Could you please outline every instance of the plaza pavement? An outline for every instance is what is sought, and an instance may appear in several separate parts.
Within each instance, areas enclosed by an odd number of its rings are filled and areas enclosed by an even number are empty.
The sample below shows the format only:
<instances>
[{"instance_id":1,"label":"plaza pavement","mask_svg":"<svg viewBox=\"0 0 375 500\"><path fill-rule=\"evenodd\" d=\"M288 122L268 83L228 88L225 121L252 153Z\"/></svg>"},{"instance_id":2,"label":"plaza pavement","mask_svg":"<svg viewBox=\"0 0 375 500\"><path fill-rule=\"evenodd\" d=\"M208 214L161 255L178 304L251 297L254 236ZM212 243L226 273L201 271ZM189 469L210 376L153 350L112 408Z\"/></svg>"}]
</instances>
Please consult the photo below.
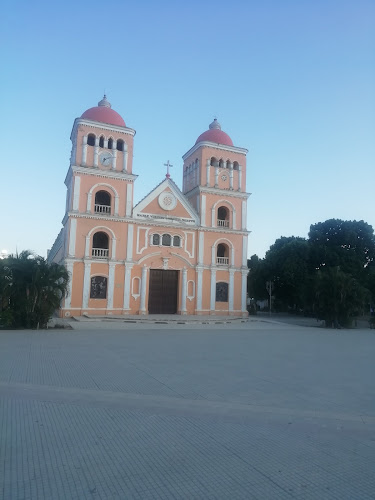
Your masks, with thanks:
<instances>
[{"instance_id":1,"label":"plaza pavement","mask_svg":"<svg viewBox=\"0 0 375 500\"><path fill-rule=\"evenodd\" d=\"M114 322L76 322L75 330L25 331L0 331L0 498L5 500L52 499L293 499L375 499L375 335L373 330L330 330L254 320L247 323L211 324L129 324Z\"/></svg>"}]
</instances>

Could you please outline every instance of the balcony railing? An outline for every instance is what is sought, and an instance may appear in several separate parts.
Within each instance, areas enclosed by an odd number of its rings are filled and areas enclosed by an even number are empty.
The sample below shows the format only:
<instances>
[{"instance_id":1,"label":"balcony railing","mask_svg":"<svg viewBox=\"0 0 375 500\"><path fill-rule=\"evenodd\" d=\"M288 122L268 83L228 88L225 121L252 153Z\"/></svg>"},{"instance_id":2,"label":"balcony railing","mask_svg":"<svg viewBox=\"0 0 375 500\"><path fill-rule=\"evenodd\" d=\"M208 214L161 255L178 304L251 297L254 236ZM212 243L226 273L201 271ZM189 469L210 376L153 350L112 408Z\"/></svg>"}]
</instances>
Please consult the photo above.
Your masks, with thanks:
<instances>
[{"instance_id":1,"label":"balcony railing","mask_svg":"<svg viewBox=\"0 0 375 500\"><path fill-rule=\"evenodd\" d=\"M103 205L99 204L95 204L95 205L94 209L95 213L99 213L110 214L111 212L111 206Z\"/></svg>"},{"instance_id":2,"label":"balcony railing","mask_svg":"<svg viewBox=\"0 0 375 500\"><path fill-rule=\"evenodd\" d=\"M229 220L225 220L219 219L217 221L217 226L220 227L229 227Z\"/></svg>"},{"instance_id":3,"label":"balcony railing","mask_svg":"<svg viewBox=\"0 0 375 500\"><path fill-rule=\"evenodd\" d=\"M98 258L101 259L107 259L109 256L109 249L97 248L93 248L92 251L92 257Z\"/></svg>"},{"instance_id":4,"label":"balcony railing","mask_svg":"<svg viewBox=\"0 0 375 500\"><path fill-rule=\"evenodd\" d=\"M222 266L228 266L229 264L229 257L217 257L216 260L216 264Z\"/></svg>"}]
</instances>

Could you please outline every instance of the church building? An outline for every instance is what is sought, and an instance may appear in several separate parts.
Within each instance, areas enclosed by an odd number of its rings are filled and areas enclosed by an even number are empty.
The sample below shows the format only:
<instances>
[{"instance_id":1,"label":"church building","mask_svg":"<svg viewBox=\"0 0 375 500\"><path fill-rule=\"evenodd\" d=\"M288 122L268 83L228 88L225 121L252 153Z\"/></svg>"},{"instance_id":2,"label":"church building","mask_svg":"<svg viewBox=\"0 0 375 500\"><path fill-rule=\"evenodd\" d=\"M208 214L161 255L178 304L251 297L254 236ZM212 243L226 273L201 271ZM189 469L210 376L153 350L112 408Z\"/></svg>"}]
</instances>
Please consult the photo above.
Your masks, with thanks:
<instances>
[{"instance_id":1,"label":"church building","mask_svg":"<svg viewBox=\"0 0 375 500\"><path fill-rule=\"evenodd\" d=\"M133 146L135 130L129 127L104 96L97 106L89 109L75 120L71 134L72 148L69 168L65 181L67 189L65 214L62 221L63 227L48 255L48 261L64 264L71 275L68 296L62 301L60 313L63 317L90 315L144 315L149 314L216 315L247 316L246 300L247 278L247 226L246 159L247 149L236 147L215 119L183 156L182 177L182 192L171 178L168 169L166 177L140 202L134 206L134 184L138 176L133 173Z\"/></svg>"}]
</instances>

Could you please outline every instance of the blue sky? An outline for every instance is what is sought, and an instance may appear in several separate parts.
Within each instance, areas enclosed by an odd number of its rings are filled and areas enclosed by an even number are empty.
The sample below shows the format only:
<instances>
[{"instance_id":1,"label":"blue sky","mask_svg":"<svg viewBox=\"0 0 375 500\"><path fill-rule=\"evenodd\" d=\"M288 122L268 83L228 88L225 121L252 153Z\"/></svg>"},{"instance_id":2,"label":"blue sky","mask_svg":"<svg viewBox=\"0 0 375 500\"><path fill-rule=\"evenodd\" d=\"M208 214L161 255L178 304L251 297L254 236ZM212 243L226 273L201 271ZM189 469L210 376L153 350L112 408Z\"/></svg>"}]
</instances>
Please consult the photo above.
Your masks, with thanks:
<instances>
[{"instance_id":1,"label":"blue sky","mask_svg":"<svg viewBox=\"0 0 375 500\"><path fill-rule=\"evenodd\" d=\"M1 161L2 209L0 217L0 247L11 252L28 248L44 256L60 230L65 204L65 179L71 147L69 138L74 119L100 100L105 89L113 108L123 116L127 125L136 129L133 173L140 175L135 185L135 200L139 200L164 178L166 159L173 163L172 178L182 187L182 157L215 116L237 146L248 148L247 191L251 193L248 204L249 254L263 255L279 236L307 236L310 224L333 218L364 220L375 227L374 175L375 169L375 37L374 33L375 3L371 1L296 0L155 2L101 1L34 2L13 0L4 3L1 35L2 59L1 132L3 152Z\"/></svg>"}]
</instances>

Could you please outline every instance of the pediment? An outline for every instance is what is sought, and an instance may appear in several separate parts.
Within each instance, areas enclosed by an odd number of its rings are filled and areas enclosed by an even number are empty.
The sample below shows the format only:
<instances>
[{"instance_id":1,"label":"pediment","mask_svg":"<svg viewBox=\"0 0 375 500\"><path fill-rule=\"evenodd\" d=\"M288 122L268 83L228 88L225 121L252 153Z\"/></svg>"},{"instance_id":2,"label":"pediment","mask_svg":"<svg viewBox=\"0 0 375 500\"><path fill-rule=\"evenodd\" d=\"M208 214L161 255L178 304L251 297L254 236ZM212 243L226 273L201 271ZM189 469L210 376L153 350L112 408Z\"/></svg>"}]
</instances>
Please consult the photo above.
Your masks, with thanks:
<instances>
[{"instance_id":1,"label":"pediment","mask_svg":"<svg viewBox=\"0 0 375 500\"><path fill-rule=\"evenodd\" d=\"M133 212L133 217L139 219L150 222L176 223L190 225L198 225L199 221L198 215L177 186L171 179L166 179L153 190L134 207Z\"/></svg>"}]
</instances>

